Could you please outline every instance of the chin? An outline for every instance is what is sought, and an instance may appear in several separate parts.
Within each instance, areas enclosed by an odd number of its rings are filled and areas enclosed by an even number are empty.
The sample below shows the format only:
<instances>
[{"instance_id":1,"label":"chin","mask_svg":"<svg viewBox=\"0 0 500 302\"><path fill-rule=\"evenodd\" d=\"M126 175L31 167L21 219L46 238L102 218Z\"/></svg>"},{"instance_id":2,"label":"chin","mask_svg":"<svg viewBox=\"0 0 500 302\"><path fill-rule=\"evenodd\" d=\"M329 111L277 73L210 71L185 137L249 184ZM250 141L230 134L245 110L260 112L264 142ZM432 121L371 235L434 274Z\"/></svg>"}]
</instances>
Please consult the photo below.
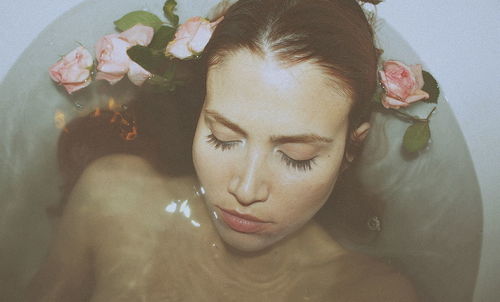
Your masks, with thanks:
<instances>
[{"instance_id":1,"label":"chin","mask_svg":"<svg viewBox=\"0 0 500 302\"><path fill-rule=\"evenodd\" d=\"M240 252L249 253L255 253L263 251L272 247L276 242L280 241L281 238L270 238L264 235L260 234L249 234L239 233L235 231L231 230L218 230L219 235L225 244L231 248Z\"/></svg>"},{"instance_id":2,"label":"chin","mask_svg":"<svg viewBox=\"0 0 500 302\"><path fill-rule=\"evenodd\" d=\"M238 232L228 227L221 221L214 219L215 228L223 242L230 248L239 252L248 253L258 253L270 249L281 241L286 237L288 233L256 233L250 234Z\"/></svg>"}]
</instances>

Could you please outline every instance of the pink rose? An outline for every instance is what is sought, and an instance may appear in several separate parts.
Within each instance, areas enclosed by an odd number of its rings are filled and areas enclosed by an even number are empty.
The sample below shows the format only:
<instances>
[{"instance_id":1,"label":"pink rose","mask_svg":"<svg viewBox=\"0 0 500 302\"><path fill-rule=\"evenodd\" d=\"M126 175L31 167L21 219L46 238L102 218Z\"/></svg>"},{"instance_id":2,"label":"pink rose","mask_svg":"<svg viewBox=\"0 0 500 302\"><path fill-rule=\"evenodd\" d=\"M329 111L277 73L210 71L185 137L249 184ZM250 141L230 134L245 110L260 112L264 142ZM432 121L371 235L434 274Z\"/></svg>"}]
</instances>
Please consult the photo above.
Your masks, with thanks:
<instances>
[{"instance_id":1,"label":"pink rose","mask_svg":"<svg viewBox=\"0 0 500 302\"><path fill-rule=\"evenodd\" d=\"M132 83L138 86L142 85L146 79L150 77L151 73L146 70L129 58L127 54L127 49L136 45L148 46L152 39L154 34L154 28L139 24L119 34L112 34L104 36L97 42L96 47L97 58L98 62L96 80L107 80L110 84L114 84L120 80L127 74Z\"/></svg>"},{"instance_id":2,"label":"pink rose","mask_svg":"<svg viewBox=\"0 0 500 302\"><path fill-rule=\"evenodd\" d=\"M194 55L199 55L208 43L218 23L219 23L223 20L223 16L211 23L209 20L199 17L192 17L185 22L184 24L180 25L175 35L175 39L168 43L166 50L166 55L171 55L177 58L182 59L188 58Z\"/></svg>"},{"instance_id":3,"label":"pink rose","mask_svg":"<svg viewBox=\"0 0 500 302\"><path fill-rule=\"evenodd\" d=\"M54 81L63 86L69 94L74 92L89 85L91 81L90 74L93 64L93 59L88 50L81 46L75 49L66 55L60 60L50 67L49 72L50 76Z\"/></svg>"},{"instance_id":4,"label":"pink rose","mask_svg":"<svg viewBox=\"0 0 500 302\"><path fill-rule=\"evenodd\" d=\"M383 70L379 71L381 81L386 93L382 99L382 103L385 108L391 108L398 109L401 107L406 107L415 102L429 98L429 94L421 89L424 84L421 65L410 65L409 67L398 61L390 60L383 63Z\"/></svg>"}]
</instances>

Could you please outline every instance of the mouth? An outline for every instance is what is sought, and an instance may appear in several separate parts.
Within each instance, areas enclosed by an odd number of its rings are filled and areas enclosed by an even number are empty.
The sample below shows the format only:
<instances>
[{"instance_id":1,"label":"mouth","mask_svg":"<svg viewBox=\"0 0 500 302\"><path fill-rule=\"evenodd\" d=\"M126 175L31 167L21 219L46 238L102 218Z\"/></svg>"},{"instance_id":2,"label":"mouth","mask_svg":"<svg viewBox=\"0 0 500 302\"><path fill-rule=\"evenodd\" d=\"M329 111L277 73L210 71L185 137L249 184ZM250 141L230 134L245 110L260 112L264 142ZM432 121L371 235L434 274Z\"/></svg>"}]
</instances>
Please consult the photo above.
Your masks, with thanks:
<instances>
[{"instance_id":1,"label":"mouth","mask_svg":"<svg viewBox=\"0 0 500 302\"><path fill-rule=\"evenodd\" d=\"M225 209L218 207L221 213L221 217L225 224L232 229L238 232L245 233L256 233L262 230L271 223L261 220L256 217L249 215L245 214L241 214L235 211Z\"/></svg>"}]
</instances>

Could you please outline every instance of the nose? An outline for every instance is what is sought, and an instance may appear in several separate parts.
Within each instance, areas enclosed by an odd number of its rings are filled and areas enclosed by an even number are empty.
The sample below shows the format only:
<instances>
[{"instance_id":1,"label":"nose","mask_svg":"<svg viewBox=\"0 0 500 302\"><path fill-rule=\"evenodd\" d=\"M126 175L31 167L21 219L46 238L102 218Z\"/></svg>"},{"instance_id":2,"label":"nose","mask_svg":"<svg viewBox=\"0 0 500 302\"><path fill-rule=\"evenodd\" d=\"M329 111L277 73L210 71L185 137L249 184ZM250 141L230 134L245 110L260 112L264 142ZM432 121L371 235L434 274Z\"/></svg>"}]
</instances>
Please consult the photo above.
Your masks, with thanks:
<instances>
[{"instance_id":1,"label":"nose","mask_svg":"<svg viewBox=\"0 0 500 302\"><path fill-rule=\"evenodd\" d=\"M269 185L266 179L263 154L249 154L245 164L241 165L239 169L232 175L228 187L228 192L234 196L240 204L247 206L257 202L262 202L267 200L269 196Z\"/></svg>"}]
</instances>

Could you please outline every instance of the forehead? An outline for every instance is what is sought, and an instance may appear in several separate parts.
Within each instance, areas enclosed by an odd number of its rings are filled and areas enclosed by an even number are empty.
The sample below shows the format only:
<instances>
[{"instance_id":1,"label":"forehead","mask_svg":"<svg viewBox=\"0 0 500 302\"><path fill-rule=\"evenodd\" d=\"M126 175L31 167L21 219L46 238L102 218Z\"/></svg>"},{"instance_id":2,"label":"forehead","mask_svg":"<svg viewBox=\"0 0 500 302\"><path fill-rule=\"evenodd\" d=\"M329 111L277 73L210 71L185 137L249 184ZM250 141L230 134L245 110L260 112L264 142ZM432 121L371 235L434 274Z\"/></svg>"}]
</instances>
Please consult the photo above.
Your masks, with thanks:
<instances>
[{"instance_id":1,"label":"forehead","mask_svg":"<svg viewBox=\"0 0 500 302\"><path fill-rule=\"evenodd\" d=\"M272 121L271 125L282 125L302 127L306 125L312 127L316 124L322 127L333 127L346 120L351 104L351 98L344 93L342 89L334 85L331 77L312 63L300 63L285 68L271 58L264 58L247 51L239 51L226 57L221 63L210 68L207 81L207 97L205 107L217 111L234 120L245 122L247 120L258 121L262 123Z\"/></svg>"}]
</instances>

